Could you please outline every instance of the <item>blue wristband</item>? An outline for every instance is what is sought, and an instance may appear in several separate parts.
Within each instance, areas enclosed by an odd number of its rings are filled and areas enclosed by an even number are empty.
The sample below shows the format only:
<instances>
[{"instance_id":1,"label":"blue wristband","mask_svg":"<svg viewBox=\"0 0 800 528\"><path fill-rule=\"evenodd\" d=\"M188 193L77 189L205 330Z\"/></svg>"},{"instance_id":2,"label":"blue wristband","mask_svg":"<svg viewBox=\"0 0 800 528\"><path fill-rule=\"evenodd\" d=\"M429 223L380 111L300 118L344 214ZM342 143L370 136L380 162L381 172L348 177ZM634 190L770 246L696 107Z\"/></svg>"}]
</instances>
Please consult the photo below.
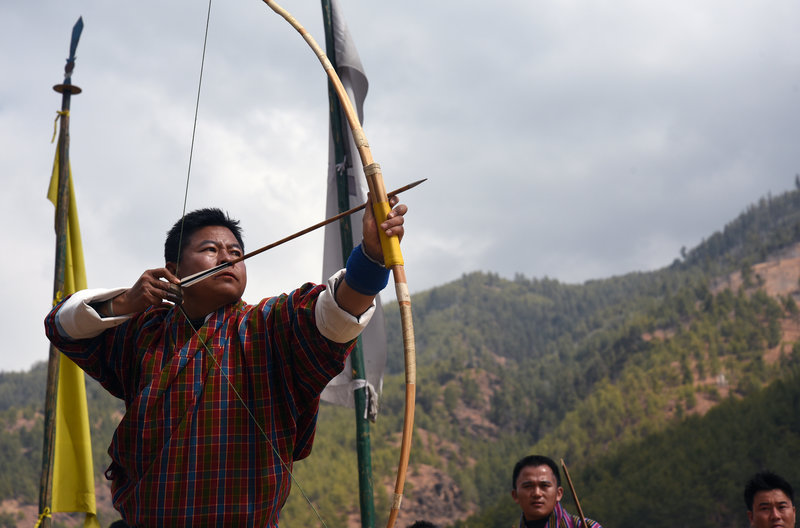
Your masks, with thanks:
<instances>
[{"instance_id":1,"label":"blue wristband","mask_svg":"<svg viewBox=\"0 0 800 528\"><path fill-rule=\"evenodd\" d=\"M369 259L363 251L362 247L360 244L353 249L347 261L345 279L348 285L354 290L364 295L375 296L388 285L389 276L389 270L383 266Z\"/></svg>"}]
</instances>

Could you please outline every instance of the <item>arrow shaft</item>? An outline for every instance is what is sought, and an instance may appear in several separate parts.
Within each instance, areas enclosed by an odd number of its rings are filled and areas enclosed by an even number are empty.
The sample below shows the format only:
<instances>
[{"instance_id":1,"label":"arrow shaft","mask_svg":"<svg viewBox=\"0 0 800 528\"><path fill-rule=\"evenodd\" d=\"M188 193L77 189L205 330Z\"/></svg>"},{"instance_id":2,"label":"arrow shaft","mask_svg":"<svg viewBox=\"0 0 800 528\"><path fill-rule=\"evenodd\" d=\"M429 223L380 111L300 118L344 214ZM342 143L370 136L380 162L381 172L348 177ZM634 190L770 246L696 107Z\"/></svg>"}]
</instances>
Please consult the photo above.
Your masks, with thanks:
<instances>
[{"instance_id":1,"label":"arrow shaft","mask_svg":"<svg viewBox=\"0 0 800 528\"><path fill-rule=\"evenodd\" d=\"M294 239L353 214L365 208L366 204L362 204L320 222L295 233L245 254L237 258L214 267L183 278L181 281L181 287L187 287L193 285L226 269L237 263L281 245ZM390 198L414 187L427 180L422 179L399 188L387 194Z\"/></svg>"}]
</instances>

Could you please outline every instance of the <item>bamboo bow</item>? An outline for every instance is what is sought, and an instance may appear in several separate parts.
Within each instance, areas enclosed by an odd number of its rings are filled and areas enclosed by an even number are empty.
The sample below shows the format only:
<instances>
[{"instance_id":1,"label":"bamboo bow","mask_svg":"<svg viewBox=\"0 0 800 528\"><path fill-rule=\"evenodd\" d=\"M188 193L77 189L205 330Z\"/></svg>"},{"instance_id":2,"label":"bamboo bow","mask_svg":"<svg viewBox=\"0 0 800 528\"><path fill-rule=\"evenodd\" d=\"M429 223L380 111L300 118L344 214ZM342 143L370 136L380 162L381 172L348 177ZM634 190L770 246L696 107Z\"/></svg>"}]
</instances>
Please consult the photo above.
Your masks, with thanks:
<instances>
[{"instance_id":1,"label":"bamboo bow","mask_svg":"<svg viewBox=\"0 0 800 528\"><path fill-rule=\"evenodd\" d=\"M387 527L392 528L400 510L410 453L415 409L416 359L410 297L398 237L388 238L383 231L379 230L384 257L385 266L392 270L401 317L404 351L406 386L404 420L399 461L394 494ZM380 223L391 210L385 188L379 164L373 160L369 145L356 113L344 88L334 68L324 52L314 39L294 17L272 0L263 0L271 9L281 16L297 30L316 54L332 83L343 108L361 159L371 197L376 220Z\"/></svg>"}]
</instances>

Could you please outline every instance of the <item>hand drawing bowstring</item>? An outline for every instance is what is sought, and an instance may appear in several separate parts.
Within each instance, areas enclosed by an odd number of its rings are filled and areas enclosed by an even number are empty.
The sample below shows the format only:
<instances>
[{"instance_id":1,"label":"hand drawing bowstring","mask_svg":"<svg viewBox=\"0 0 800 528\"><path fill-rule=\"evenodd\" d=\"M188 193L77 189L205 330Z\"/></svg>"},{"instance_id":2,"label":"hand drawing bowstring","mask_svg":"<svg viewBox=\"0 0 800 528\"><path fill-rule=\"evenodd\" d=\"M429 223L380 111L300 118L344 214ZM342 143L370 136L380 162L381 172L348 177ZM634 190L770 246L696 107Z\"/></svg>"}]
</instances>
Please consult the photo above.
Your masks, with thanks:
<instances>
[{"instance_id":1,"label":"hand drawing bowstring","mask_svg":"<svg viewBox=\"0 0 800 528\"><path fill-rule=\"evenodd\" d=\"M389 238L379 229L386 267L392 270L401 318L404 352L406 386L404 419L398 467L393 499L387 526L392 528L399 513L410 455L414 416L416 379L416 359L410 298L399 241L396 236ZM376 219L379 223L391 210L379 165L374 162L367 140L351 102L335 70L323 51L313 38L294 17L272 0L263 0L272 10L281 16L296 29L318 57L332 84L343 108L362 162ZM283 459L225 371L221 368L209 347L200 337L193 324L192 329L206 351L275 454L295 485L300 491L322 525L327 527L320 514L293 475L287 462ZM185 215L199 104L211 9L211 0L209 0L196 102L184 199L182 219ZM182 221L178 247L182 246L183 225ZM185 318L189 320L181 306Z\"/></svg>"}]
</instances>

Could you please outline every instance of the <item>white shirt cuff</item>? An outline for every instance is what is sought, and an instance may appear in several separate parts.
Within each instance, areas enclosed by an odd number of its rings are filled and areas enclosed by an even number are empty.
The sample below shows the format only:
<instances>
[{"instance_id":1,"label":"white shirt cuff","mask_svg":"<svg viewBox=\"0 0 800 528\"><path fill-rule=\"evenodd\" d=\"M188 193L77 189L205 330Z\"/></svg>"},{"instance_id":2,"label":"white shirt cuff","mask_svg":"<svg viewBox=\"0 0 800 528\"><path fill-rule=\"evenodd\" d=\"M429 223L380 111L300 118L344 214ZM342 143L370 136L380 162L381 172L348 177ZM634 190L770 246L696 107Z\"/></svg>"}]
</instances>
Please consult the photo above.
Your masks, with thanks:
<instances>
[{"instance_id":1,"label":"white shirt cuff","mask_svg":"<svg viewBox=\"0 0 800 528\"><path fill-rule=\"evenodd\" d=\"M130 315L110 317L102 317L90 304L104 301L112 298L123 292L128 288L118 288L114 289L89 289L76 292L62 305L56 315L56 323L60 336L74 340L93 338L107 329L118 325L129 319Z\"/></svg>"},{"instance_id":2,"label":"white shirt cuff","mask_svg":"<svg viewBox=\"0 0 800 528\"><path fill-rule=\"evenodd\" d=\"M376 307L375 301L364 313L357 317L342 309L335 300L336 286L340 280L344 280L345 270L343 269L329 278L326 289L318 296L315 308L316 325L321 334L330 340L339 343L346 343L356 338L368 324Z\"/></svg>"}]
</instances>

